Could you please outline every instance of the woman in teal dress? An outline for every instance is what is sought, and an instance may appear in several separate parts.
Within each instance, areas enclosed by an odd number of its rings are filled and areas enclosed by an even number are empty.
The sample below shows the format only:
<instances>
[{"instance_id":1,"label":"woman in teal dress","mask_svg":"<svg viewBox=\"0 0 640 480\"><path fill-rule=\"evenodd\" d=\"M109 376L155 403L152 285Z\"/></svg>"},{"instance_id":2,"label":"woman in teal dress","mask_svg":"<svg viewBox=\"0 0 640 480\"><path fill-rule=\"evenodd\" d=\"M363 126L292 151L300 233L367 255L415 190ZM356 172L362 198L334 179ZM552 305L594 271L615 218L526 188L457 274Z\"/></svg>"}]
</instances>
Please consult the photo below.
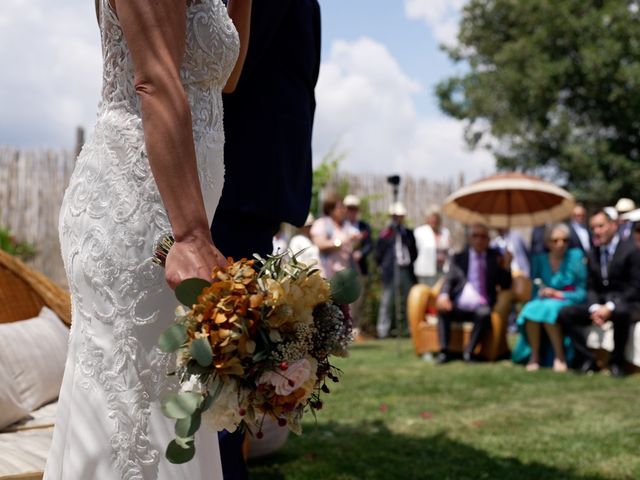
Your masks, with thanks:
<instances>
[{"instance_id":1,"label":"woman in teal dress","mask_svg":"<svg viewBox=\"0 0 640 480\"><path fill-rule=\"evenodd\" d=\"M586 283L587 273L583 252L576 248L568 249L570 230L565 224L556 224L545 230L545 242L550 252L534 255L532 259L531 277L534 282L532 298L523 308L518 316L517 323L520 334L512 355L513 361L519 363L527 362L527 371L537 371L541 365L548 366L552 364L555 371L567 371L567 365L565 347L571 347L567 339L563 339L560 328L556 321L558 313L563 306L582 303L586 300ZM551 344L552 350L548 348L548 343L541 342L541 331L543 327Z\"/></svg>"}]
</instances>

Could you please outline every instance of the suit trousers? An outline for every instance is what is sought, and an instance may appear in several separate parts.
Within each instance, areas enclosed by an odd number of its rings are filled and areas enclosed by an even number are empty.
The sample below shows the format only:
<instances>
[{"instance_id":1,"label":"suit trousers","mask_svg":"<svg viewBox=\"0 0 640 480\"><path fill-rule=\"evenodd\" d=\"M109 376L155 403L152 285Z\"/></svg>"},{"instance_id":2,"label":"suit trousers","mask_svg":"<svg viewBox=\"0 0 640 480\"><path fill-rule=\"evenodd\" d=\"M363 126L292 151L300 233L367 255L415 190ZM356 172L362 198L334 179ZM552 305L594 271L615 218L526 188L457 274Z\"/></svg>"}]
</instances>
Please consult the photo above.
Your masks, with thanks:
<instances>
[{"instance_id":1,"label":"suit trousers","mask_svg":"<svg viewBox=\"0 0 640 480\"><path fill-rule=\"evenodd\" d=\"M573 343L577 354L576 361L583 362L587 360L594 361L595 359L593 354L588 348L586 344L586 338L582 328L592 324L588 305L575 305L573 306L567 306L561 309L558 315L558 321L562 328L564 334L570 337ZM611 363L622 365L624 358L624 352L629 335L630 325L630 316L628 312L614 310L611 315L614 331L614 349L611 356ZM578 363L574 366L580 366Z\"/></svg>"},{"instance_id":2,"label":"suit trousers","mask_svg":"<svg viewBox=\"0 0 640 480\"><path fill-rule=\"evenodd\" d=\"M412 272L412 267L398 267L400 298L396 299L396 285L392 282L383 284L382 296L379 307L377 323L376 327L378 338L386 338L390 333L392 325L395 319L395 325L397 332L397 336L402 336L408 327L406 315L406 306L409 291L414 283ZM395 305L397 300L400 305ZM397 317L399 313L400 318Z\"/></svg>"},{"instance_id":3,"label":"suit trousers","mask_svg":"<svg viewBox=\"0 0 640 480\"><path fill-rule=\"evenodd\" d=\"M451 333L451 325L452 321L463 322L473 321L473 327L468 344L464 348L464 353L472 354L475 348L481 340L484 333L491 328L491 307L487 305L478 307L475 311L462 310L456 307L449 312L438 312L438 332L441 351L446 353L449 348Z\"/></svg>"},{"instance_id":4,"label":"suit trousers","mask_svg":"<svg viewBox=\"0 0 640 480\"><path fill-rule=\"evenodd\" d=\"M238 213L226 213L218 210L212 222L211 231L213 242L223 255L238 260L242 258L251 258L254 253L264 256L273 252L273 237L279 227L279 223L266 221L253 215ZM224 430L218 433L223 474L224 480L248 480L248 473L242 452L244 433L238 430L231 432Z\"/></svg>"}]
</instances>

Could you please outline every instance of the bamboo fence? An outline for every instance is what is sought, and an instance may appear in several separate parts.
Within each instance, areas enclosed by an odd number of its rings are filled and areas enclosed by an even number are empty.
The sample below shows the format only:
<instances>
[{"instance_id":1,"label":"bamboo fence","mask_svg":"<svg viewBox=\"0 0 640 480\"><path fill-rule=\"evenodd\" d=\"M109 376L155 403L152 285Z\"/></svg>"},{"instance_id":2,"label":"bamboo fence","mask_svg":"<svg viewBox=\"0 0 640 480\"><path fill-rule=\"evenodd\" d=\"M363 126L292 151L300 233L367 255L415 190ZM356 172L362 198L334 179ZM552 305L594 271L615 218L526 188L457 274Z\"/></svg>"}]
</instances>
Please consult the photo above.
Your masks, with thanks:
<instances>
[{"instance_id":1,"label":"bamboo fence","mask_svg":"<svg viewBox=\"0 0 640 480\"><path fill-rule=\"evenodd\" d=\"M10 229L17 239L28 241L36 246L38 254L28 263L61 285L66 286L65 274L60 253L60 246L58 238L58 219L61 201L75 162L74 152L65 150L39 149L27 149L23 150L0 145L0 225Z\"/></svg>"},{"instance_id":2,"label":"bamboo fence","mask_svg":"<svg viewBox=\"0 0 640 480\"><path fill-rule=\"evenodd\" d=\"M66 279L60 253L58 234L58 218L61 201L75 163L76 152L68 150L36 149L19 149L0 145L0 226L10 229L17 239L34 243L39 253L28 263L52 279L61 286L66 287ZM386 211L393 200L393 191L385 175L355 174L338 172L330 183L347 193L356 194L363 199L369 215L377 226L382 226L387 219ZM414 227L424 223L424 212L430 205L440 205L446 196L456 188L453 182L444 183L421 178L403 177L399 187L399 200L403 202L408 210L407 224ZM445 219L445 223L458 238L460 226Z\"/></svg>"}]
</instances>

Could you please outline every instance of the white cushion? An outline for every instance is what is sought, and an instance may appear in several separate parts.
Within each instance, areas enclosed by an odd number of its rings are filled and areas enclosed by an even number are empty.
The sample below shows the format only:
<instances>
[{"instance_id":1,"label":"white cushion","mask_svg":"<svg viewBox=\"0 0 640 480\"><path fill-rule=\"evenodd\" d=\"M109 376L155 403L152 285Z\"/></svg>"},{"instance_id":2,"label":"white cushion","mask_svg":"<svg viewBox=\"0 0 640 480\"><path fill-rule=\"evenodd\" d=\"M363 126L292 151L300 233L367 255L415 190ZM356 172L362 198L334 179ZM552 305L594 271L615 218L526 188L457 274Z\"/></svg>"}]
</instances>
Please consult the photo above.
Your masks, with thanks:
<instances>
[{"instance_id":1,"label":"white cushion","mask_svg":"<svg viewBox=\"0 0 640 480\"><path fill-rule=\"evenodd\" d=\"M21 404L20 398L13 382L7 371L6 365L0 362L0 430L11 424L20 420L29 415L30 411L23 407Z\"/></svg>"},{"instance_id":2,"label":"white cushion","mask_svg":"<svg viewBox=\"0 0 640 480\"><path fill-rule=\"evenodd\" d=\"M30 411L57 398L61 386L66 357L69 331L55 313L44 306L38 317L32 319L19 321L0 325L0 363L6 371L13 383L20 399L21 405Z\"/></svg>"},{"instance_id":3,"label":"white cushion","mask_svg":"<svg viewBox=\"0 0 640 480\"><path fill-rule=\"evenodd\" d=\"M613 323L607 322L601 327L593 325L584 328L587 340L587 347L594 349L603 349L612 353L614 344L613 337ZM636 366L640 366L640 322L636 322L631 324L629 338L625 350L625 359Z\"/></svg>"}]
</instances>

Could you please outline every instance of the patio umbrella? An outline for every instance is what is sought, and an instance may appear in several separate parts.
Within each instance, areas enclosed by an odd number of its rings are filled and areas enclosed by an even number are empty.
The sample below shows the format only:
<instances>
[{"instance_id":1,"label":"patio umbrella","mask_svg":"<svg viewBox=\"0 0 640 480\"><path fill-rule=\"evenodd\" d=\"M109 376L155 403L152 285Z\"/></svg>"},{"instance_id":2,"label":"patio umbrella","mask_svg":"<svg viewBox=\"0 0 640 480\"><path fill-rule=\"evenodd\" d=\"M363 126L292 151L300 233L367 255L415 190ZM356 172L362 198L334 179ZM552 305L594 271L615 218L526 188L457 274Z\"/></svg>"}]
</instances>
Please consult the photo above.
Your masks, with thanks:
<instances>
[{"instance_id":1,"label":"patio umbrella","mask_svg":"<svg viewBox=\"0 0 640 480\"><path fill-rule=\"evenodd\" d=\"M566 219L570 214L575 204L573 196L565 190L537 177L514 172L492 175L461 188L447 197L442 208L446 215L465 224L482 223L495 228L524 227L535 226Z\"/></svg>"}]
</instances>

